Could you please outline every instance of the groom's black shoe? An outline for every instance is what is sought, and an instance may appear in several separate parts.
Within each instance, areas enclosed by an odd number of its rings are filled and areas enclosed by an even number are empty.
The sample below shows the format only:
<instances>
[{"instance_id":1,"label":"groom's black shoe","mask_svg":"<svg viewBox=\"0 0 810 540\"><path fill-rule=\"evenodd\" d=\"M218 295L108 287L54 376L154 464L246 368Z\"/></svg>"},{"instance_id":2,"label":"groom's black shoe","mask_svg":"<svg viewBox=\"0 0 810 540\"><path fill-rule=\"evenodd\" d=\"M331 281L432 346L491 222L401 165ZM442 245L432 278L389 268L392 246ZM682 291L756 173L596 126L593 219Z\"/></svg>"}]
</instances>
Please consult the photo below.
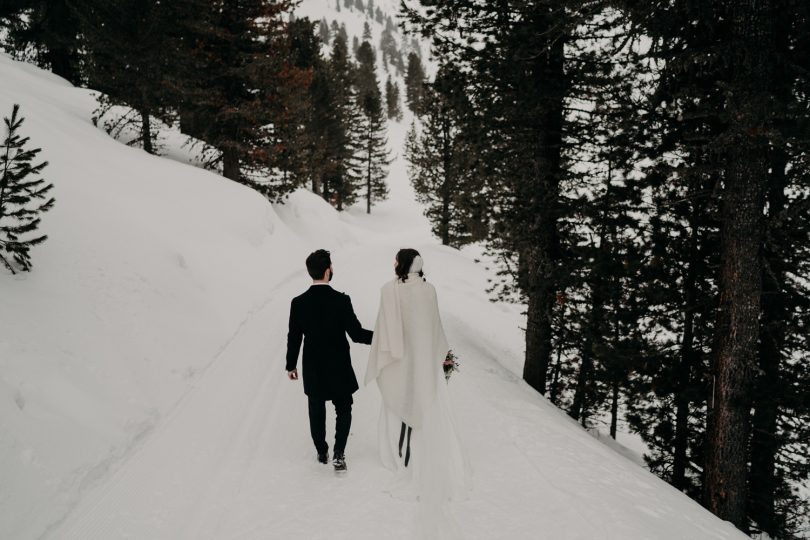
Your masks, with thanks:
<instances>
[{"instance_id":1,"label":"groom's black shoe","mask_svg":"<svg viewBox=\"0 0 810 540\"><path fill-rule=\"evenodd\" d=\"M318 457L317 458L319 463L323 464L327 464L328 462L328 454L329 453L326 452L322 453L318 453Z\"/></svg>"},{"instance_id":2,"label":"groom's black shoe","mask_svg":"<svg viewBox=\"0 0 810 540\"><path fill-rule=\"evenodd\" d=\"M347 468L345 460L345 456L342 454L335 454L333 457L333 464L335 472L346 472Z\"/></svg>"}]
</instances>

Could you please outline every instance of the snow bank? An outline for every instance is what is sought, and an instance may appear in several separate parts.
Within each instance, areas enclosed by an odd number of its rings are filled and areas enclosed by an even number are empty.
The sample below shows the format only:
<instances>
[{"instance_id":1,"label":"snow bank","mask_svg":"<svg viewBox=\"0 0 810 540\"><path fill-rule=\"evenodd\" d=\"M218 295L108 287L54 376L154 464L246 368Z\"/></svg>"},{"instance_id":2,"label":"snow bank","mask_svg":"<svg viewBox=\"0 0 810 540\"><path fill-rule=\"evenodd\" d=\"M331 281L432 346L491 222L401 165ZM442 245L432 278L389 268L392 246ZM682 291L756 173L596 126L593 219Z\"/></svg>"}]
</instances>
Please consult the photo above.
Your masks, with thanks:
<instances>
[{"instance_id":1,"label":"snow bank","mask_svg":"<svg viewBox=\"0 0 810 540\"><path fill-rule=\"evenodd\" d=\"M266 201L255 192L206 171L148 155L115 142L89 122L95 102L91 94L30 65L14 62L4 55L0 59L0 114L7 116L16 102L26 119L22 130L50 164L44 174L55 186L56 207L43 218L42 230L50 239L33 251L34 270L30 274L0 275L0 459L4 489L0 490L0 538L34 537L72 505L81 491L101 476L161 419L234 331L248 310L270 293L273 285L291 271L289 255L297 252L295 238Z\"/></svg>"}]
</instances>

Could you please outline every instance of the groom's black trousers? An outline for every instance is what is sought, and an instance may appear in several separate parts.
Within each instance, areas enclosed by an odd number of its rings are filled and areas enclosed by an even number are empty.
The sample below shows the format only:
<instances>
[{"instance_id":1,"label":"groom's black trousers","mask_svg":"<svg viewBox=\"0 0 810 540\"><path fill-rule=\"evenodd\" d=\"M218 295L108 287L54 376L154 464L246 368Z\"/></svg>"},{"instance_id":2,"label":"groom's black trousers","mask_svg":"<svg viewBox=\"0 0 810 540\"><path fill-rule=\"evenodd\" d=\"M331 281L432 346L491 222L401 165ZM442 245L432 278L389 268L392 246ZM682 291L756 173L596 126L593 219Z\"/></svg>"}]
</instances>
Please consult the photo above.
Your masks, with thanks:
<instances>
[{"instance_id":1,"label":"groom's black trousers","mask_svg":"<svg viewBox=\"0 0 810 540\"><path fill-rule=\"evenodd\" d=\"M353 402L352 395L331 400L335 408L336 416L336 425L335 442L332 453L339 455L344 453L351 425L351 410ZM329 450L326 440L326 400L309 397L309 415L311 435L318 453L325 453Z\"/></svg>"}]
</instances>

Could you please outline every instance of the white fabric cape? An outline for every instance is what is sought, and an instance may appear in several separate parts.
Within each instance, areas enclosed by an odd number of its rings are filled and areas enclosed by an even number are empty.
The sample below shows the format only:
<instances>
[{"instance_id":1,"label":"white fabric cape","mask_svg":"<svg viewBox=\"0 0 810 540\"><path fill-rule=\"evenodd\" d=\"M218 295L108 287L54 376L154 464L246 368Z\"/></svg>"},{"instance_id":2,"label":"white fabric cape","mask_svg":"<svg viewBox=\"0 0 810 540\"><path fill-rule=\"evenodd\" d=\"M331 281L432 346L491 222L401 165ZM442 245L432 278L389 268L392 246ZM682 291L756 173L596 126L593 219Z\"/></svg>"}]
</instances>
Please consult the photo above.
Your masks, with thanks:
<instances>
[{"instance_id":1,"label":"white fabric cape","mask_svg":"<svg viewBox=\"0 0 810 540\"><path fill-rule=\"evenodd\" d=\"M381 291L381 301L372 341L365 383L376 380L381 393L383 403L379 426L379 449L383 465L396 472L392 495L403 498L420 499L420 524L424 538L451 538L455 536L446 501L464 497L469 488L471 474L466 455L457 435L442 367L449 347L440 318L435 288L416 274L410 274L407 281L394 280L385 284ZM403 422L412 428L410 462L407 469L399 452L399 436Z\"/></svg>"}]
</instances>

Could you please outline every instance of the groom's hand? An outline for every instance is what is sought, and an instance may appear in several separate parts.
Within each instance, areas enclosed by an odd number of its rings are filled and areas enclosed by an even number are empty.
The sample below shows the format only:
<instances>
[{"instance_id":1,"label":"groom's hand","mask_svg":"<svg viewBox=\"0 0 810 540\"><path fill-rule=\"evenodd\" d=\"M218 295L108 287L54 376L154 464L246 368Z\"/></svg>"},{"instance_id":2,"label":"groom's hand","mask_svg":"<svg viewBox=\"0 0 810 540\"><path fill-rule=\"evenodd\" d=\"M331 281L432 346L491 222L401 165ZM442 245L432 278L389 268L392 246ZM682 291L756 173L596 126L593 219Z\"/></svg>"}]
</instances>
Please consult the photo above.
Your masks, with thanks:
<instances>
[{"instance_id":1,"label":"groom's hand","mask_svg":"<svg viewBox=\"0 0 810 540\"><path fill-rule=\"evenodd\" d=\"M298 380L298 373L297 369L292 369L294 370L288 371L288 378L293 381L296 380Z\"/></svg>"}]
</instances>

